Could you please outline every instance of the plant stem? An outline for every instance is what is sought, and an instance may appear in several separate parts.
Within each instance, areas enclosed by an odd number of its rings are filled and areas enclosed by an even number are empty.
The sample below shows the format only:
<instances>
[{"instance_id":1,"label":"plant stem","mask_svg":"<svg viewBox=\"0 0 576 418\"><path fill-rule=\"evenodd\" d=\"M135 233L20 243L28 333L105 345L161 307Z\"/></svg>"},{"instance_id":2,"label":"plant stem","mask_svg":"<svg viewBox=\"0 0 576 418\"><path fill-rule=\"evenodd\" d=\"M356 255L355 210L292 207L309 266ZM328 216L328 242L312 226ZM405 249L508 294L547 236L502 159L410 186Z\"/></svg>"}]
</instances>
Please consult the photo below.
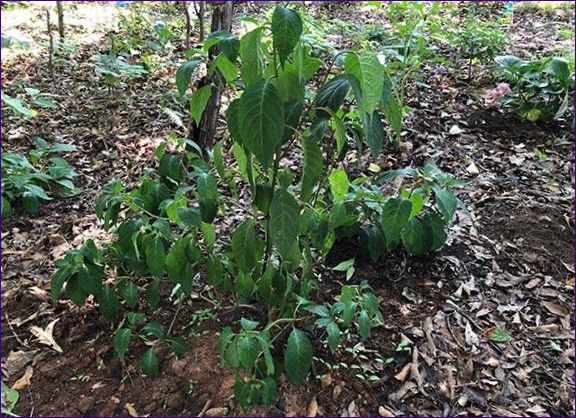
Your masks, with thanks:
<instances>
[{"instance_id":1,"label":"plant stem","mask_svg":"<svg viewBox=\"0 0 576 418\"><path fill-rule=\"evenodd\" d=\"M54 68L53 61L54 45L52 33L51 31L50 14L49 10L46 10L47 26L48 33L49 39L49 50L48 61L50 74L53 84L55 81Z\"/></svg>"}]
</instances>

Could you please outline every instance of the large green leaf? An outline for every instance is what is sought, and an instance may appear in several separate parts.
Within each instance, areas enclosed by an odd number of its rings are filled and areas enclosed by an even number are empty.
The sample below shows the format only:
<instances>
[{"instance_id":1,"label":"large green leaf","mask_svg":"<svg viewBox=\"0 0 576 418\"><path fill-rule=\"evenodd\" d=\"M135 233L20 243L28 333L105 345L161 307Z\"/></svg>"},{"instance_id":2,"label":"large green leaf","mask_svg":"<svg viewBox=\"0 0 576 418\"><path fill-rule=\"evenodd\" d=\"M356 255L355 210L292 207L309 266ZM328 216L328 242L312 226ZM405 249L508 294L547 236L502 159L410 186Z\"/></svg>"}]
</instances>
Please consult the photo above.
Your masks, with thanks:
<instances>
[{"instance_id":1,"label":"large green leaf","mask_svg":"<svg viewBox=\"0 0 576 418\"><path fill-rule=\"evenodd\" d=\"M395 246L400 237L400 234L410 216L412 204L410 200L402 198L391 198L385 204L382 211L382 226L386 239L388 247L391 248Z\"/></svg>"},{"instance_id":2,"label":"large green leaf","mask_svg":"<svg viewBox=\"0 0 576 418\"><path fill-rule=\"evenodd\" d=\"M139 287L134 283L129 283L123 291L124 300L127 307L133 308L137 305L139 298Z\"/></svg>"},{"instance_id":3,"label":"large green leaf","mask_svg":"<svg viewBox=\"0 0 576 418\"><path fill-rule=\"evenodd\" d=\"M153 235L147 236L145 240L145 249L146 261L152 275L161 279L164 273L165 263L165 249L161 239L158 235L154 234Z\"/></svg>"},{"instance_id":4,"label":"large green leaf","mask_svg":"<svg viewBox=\"0 0 576 418\"><path fill-rule=\"evenodd\" d=\"M280 67L277 71L277 76L272 81L277 89L280 96L283 102L296 101L303 101L305 98L305 83L301 82L299 75L298 68L292 63L286 63L284 68Z\"/></svg>"},{"instance_id":5,"label":"large green leaf","mask_svg":"<svg viewBox=\"0 0 576 418\"><path fill-rule=\"evenodd\" d=\"M254 365L257 358L260 352L260 345L258 339L252 336L240 336L238 338L237 345L238 355L240 363L246 370L250 370Z\"/></svg>"},{"instance_id":6,"label":"large green leaf","mask_svg":"<svg viewBox=\"0 0 576 418\"><path fill-rule=\"evenodd\" d=\"M220 287L226 283L226 277L223 262L218 258L210 255L207 259L207 281L212 285Z\"/></svg>"},{"instance_id":7,"label":"large green leaf","mask_svg":"<svg viewBox=\"0 0 576 418\"><path fill-rule=\"evenodd\" d=\"M305 46L301 43L298 43L295 49L293 62L286 65L287 69L290 66L297 69L298 74L301 84L305 85L314 75L324 62L319 58L311 56L311 46Z\"/></svg>"},{"instance_id":8,"label":"large green leaf","mask_svg":"<svg viewBox=\"0 0 576 418\"><path fill-rule=\"evenodd\" d=\"M212 91L212 85L207 85L202 87L195 91L190 101L190 108L191 116L198 126L199 125L204 111L210 99Z\"/></svg>"},{"instance_id":9,"label":"large green leaf","mask_svg":"<svg viewBox=\"0 0 576 418\"><path fill-rule=\"evenodd\" d=\"M10 216L12 209L11 205L9 200L3 196L2 197L2 217L4 218Z\"/></svg>"},{"instance_id":10,"label":"large green leaf","mask_svg":"<svg viewBox=\"0 0 576 418\"><path fill-rule=\"evenodd\" d=\"M36 117L38 111L28 108L22 100L12 97L2 91L1 94L1 99L8 107L12 109L20 115L26 118Z\"/></svg>"},{"instance_id":11,"label":"large green leaf","mask_svg":"<svg viewBox=\"0 0 576 418\"><path fill-rule=\"evenodd\" d=\"M340 330L338 326L334 321L330 321L326 327L328 345L332 352L336 351L339 345L340 339Z\"/></svg>"},{"instance_id":12,"label":"large green leaf","mask_svg":"<svg viewBox=\"0 0 576 418\"><path fill-rule=\"evenodd\" d=\"M209 34L209 35L205 41L203 47L204 51L208 52L211 47L218 45L220 49L227 58L232 62L236 61L239 54L240 42L237 38L232 35L227 31L217 31Z\"/></svg>"},{"instance_id":13,"label":"large green leaf","mask_svg":"<svg viewBox=\"0 0 576 418\"><path fill-rule=\"evenodd\" d=\"M242 105L240 97L232 101L229 106L226 113L227 125L231 136L237 143L242 144L243 142L241 137L240 122L240 110Z\"/></svg>"},{"instance_id":14,"label":"large green leaf","mask_svg":"<svg viewBox=\"0 0 576 418\"><path fill-rule=\"evenodd\" d=\"M297 12L279 5L275 9L273 13L271 25L273 37L273 45L274 49L278 54L281 66L284 66L284 63L297 44L302 32L302 20Z\"/></svg>"},{"instance_id":15,"label":"large green leaf","mask_svg":"<svg viewBox=\"0 0 576 418\"><path fill-rule=\"evenodd\" d=\"M200 60L191 60L185 63L179 67L176 73L176 83L178 91L181 96L185 93L190 83L191 78L194 70L201 62Z\"/></svg>"},{"instance_id":16,"label":"large green leaf","mask_svg":"<svg viewBox=\"0 0 576 418\"><path fill-rule=\"evenodd\" d=\"M337 157L340 161L344 156L344 153L348 146L346 134L347 130L341 117L335 112L329 109L326 109L328 114L332 116L331 123L336 139L336 145ZM330 155L329 158L333 158Z\"/></svg>"},{"instance_id":17,"label":"large green leaf","mask_svg":"<svg viewBox=\"0 0 576 418\"><path fill-rule=\"evenodd\" d=\"M270 238L280 254L284 257L288 254L291 248L296 241L299 228L299 213L300 211L298 203L294 197L286 190L279 188L274 192L274 196L270 206L270 219L269 228Z\"/></svg>"},{"instance_id":18,"label":"large green leaf","mask_svg":"<svg viewBox=\"0 0 576 418\"><path fill-rule=\"evenodd\" d=\"M210 223L214 220L218 210L218 192L216 182L214 176L207 171L203 171L198 176L197 184L198 190L198 197L201 217L203 222Z\"/></svg>"},{"instance_id":19,"label":"large green leaf","mask_svg":"<svg viewBox=\"0 0 576 418\"><path fill-rule=\"evenodd\" d=\"M277 395L277 385L275 380L271 377L267 377L261 381L262 385L262 405L271 405L275 402Z\"/></svg>"},{"instance_id":20,"label":"large green leaf","mask_svg":"<svg viewBox=\"0 0 576 418\"><path fill-rule=\"evenodd\" d=\"M264 69L264 60L261 41L262 32L263 28L258 28L245 34L240 41L240 55L242 62L242 79L247 87L263 79Z\"/></svg>"},{"instance_id":21,"label":"large green leaf","mask_svg":"<svg viewBox=\"0 0 576 418\"><path fill-rule=\"evenodd\" d=\"M389 98L383 106L383 112L386 118L394 130L397 136L399 136L401 132L402 128L402 122L403 112L401 104L395 96L390 96Z\"/></svg>"},{"instance_id":22,"label":"large green leaf","mask_svg":"<svg viewBox=\"0 0 576 418\"><path fill-rule=\"evenodd\" d=\"M306 203L310 198L314 187L316 185L322 174L323 168L323 159L318 140L315 135L311 134L302 138L302 145L304 157L301 191L300 199Z\"/></svg>"},{"instance_id":23,"label":"large green leaf","mask_svg":"<svg viewBox=\"0 0 576 418\"><path fill-rule=\"evenodd\" d=\"M127 328L120 328L116 333L114 337L114 348L119 358L123 360L126 353L127 352L131 337L131 330Z\"/></svg>"},{"instance_id":24,"label":"large green leaf","mask_svg":"<svg viewBox=\"0 0 576 418\"><path fill-rule=\"evenodd\" d=\"M94 295L99 295L102 287L102 281L105 275L102 267L98 267L94 265L86 263L78 272L78 277L80 286L86 293Z\"/></svg>"},{"instance_id":25,"label":"large green leaf","mask_svg":"<svg viewBox=\"0 0 576 418\"><path fill-rule=\"evenodd\" d=\"M182 278L186 271L187 257L190 241L189 237L183 237L175 243L166 256L165 263L167 273L174 281L179 282Z\"/></svg>"},{"instance_id":26,"label":"large green leaf","mask_svg":"<svg viewBox=\"0 0 576 418\"><path fill-rule=\"evenodd\" d=\"M154 348L150 347L144 354L140 361L140 366L143 372L148 376L152 377L158 374L158 360Z\"/></svg>"},{"instance_id":27,"label":"large green leaf","mask_svg":"<svg viewBox=\"0 0 576 418\"><path fill-rule=\"evenodd\" d=\"M33 184L26 184L25 183L24 188L33 195L39 198L46 200L52 200L41 187L38 186Z\"/></svg>"},{"instance_id":28,"label":"large green leaf","mask_svg":"<svg viewBox=\"0 0 576 418\"><path fill-rule=\"evenodd\" d=\"M182 227L190 228L191 227L200 227L202 222L200 211L195 208L181 207L176 210L176 216L178 221Z\"/></svg>"},{"instance_id":29,"label":"large green leaf","mask_svg":"<svg viewBox=\"0 0 576 418\"><path fill-rule=\"evenodd\" d=\"M238 69L234 63L230 61L228 57L224 54L220 54L214 61L214 65L220 72L223 76L227 83L231 84L235 82L237 78L238 73Z\"/></svg>"},{"instance_id":30,"label":"large green leaf","mask_svg":"<svg viewBox=\"0 0 576 418\"><path fill-rule=\"evenodd\" d=\"M368 114L365 114L365 118L368 119L366 124L368 128L367 137L367 142L372 154L373 158L377 158L379 155L383 145L384 141L384 128L378 112L375 110L370 118Z\"/></svg>"},{"instance_id":31,"label":"large green leaf","mask_svg":"<svg viewBox=\"0 0 576 418\"><path fill-rule=\"evenodd\" d=\"M338 202L344 201L349 189L349 180L346 171L342 169L333 169L328 178L330 186L330 188L335 200Z\"/></svg>"},{"instance_id":32,"label":"large green leaf","mask_svg":"<svg viewBox=\"0 0 576 418\"><path fill-rule=\"evenodd\" d=\"M450 223L452 219L458 205L458 200L454 194L450 191L434 184L432 187L436 198L436 205L440 210L443 216L446 223Z\"/></svg>"},{"instance_id":33,"label":"large green leaf","mask_svg":"<svg viewBox=\"0 0 576 418\"><path fill-rule=\"evenodd\" d=\"M428 213L424 214L422 221L424 232L426 239L426 251L435 251L439 249L443 246L447 239L446 226L442 219L438 215L434 213Z\"/></svg>"},{"instance_id":34,"label":"large green leaf","mask_svg":"<svg viewBox=\"0 0 576 418\"><path fill-rule=\"evenodd\" d=\"M550 66L553 72L563 84L568 85L574 83L570 76L571 74L568 61L566 59L559 57L554 57L551 62Z\"/></svg>"},{"instance_id":35,"label":"large green leaf","mask_svg":"<svg viewBox=\"0 0 576 418\"><path fill-rule=\"evenodd\" d=\"M65 266L58 269L51 279L51 293L52 301L55 303L59 297L62 291L64 284L69 277L74 274L74 270L69 266Z\"/></svg>"},{"instance_id":36,"label":"large green leaf","mask_svg":"<svg viewBox=\"0 0 576 418\"><path fill-rule=\"evenodd\" d=\"M305 333L297 329L293 329L289 336L284 356L284 360L285 370L290 379L296 384L303 384L311 366L313 357L313 347Z\"/></svg>"},{"instance_id":37,"label":"large green leaf","mask_svg":"<svg viewBox=\"0 0 576 418\"><path fill-rule=\"evenodd\" d=\"M506 55L502 56L497 56L493 59L499 66L504 67L514 67L519 66L524 63L525 63L525 61L518 57L510 55Z\"/></svg>"},{"instance_id":38,"label":"large green leaf","mask_svg":"<svg viewBox=\"0 0 576 418\"><path fill-rule=\"evenodd\" d=\"M239 271L237 275L235 280L234 287L238 296L245 299L249 299L255 291L255 282L250 273L244 273L243 271Z\"/></svg>"},{"instance_id":39,"label":"large green leaf","mask_svg":"<svg viewBox=\"0 0 576 418\"><path fill-rule=\"evenodd\" d=\"M146 292L146 299L148 303L151 308L156 308L158 305L160 301L160 290L159 288L160 284L159 280L154 280L147 285Z\"/></svg>"},{"instance_id":40,"label":"large green leaf","mask_svg":"<svg viewBox=\"0 0 576 418\"><path fill-rule=\"evenodd\" d=\"M104 285L102 288L101 294L99 299L100 311L102 315L106 318L111 321L115 320L118 314L119 308L120 308L116 291L114 287L110 285Z\"/></svg>"},{"instance_id":41,"label":"large green leaf","mask_svg":"<svg viewBox=\"0 0 576 418\"><path fill-rule=\"evenodd\" d=\"M276 149L281 142L284 131L284 107L276 89L270 81L261 81L252 85L246 89L242 97L240 112L240 131L244 145L251 151L264 167L268 167Z\"/></svg>"},{"instance_id":42,"label":"large green leaf","mask_svg":"<svg viewBox=\"0 0 576 418\"><path fill-rule=\"evenodd\" d=\"M321 87L318 91L313 102L313 107L318 108L327 108L333 111L337 111L342 104L351 87L349 80L346 76L341 75L333 78ZM332 117L329 113L320 109L317 112L317 117L328 118Z\"/></svg>"},{"instance_id":43,"label":"large green leaf","mask_svg":"<svg viewBox=\"0 0 576 418\"><path fill-rule=\"evenodd\" d=\"M183 174L183 168L181 160L178 155L170 154L164 154L160 160L159 164L158 173L163 176L167 177L177 182L181 181Z\"/></svg>"},{"instance_id":44,"label":"large green leaf","mask_svg":"<svg viewBox=\"0 0 576 418\"><path fill-rule=\"evenodd\" d=\"M362 310L360 313L358 321L358 327L360 335L362 339L362 340L366 340L370 334L371 328L371 322L369 317L366 311Z\"/></svg>"},{"instance_id":45,"label":"large green leaf","mask_svg":"<svg viewBox=\"0 0 576 418\"><path fill-rule=\"evenodd\" d=\"M414 256L418 256L424 254L427 250L427 245L423 225L421 220L417 218L411 218L406 224L402 232L402 240L404 245L409 253Z\"/></svg>"},{"instance_id":46,"label":"large green leaf","mask_svg":"<svg viewBox=\"0 0 576 418\"><path fill-rule=\"evenodd\" d=\"M248 273L254 268L263 255L264 247L264 243L256 231L256 222L251 219L243 222L234 232L231 239L231 246L241 271Z\"/></svg>"},{"instance_id":47,"label":"large green leaf","mask_svg":"<svg viewBox=\"0 0 576 418\"><path fill-rule=\"evenodd\" d=\"M381 98L384 86L384 69L378 58L375 54L369 52L365 52L359 55L352 52L347 54L344 63L346 73L355 77L358 79L362 92L364 111L371 115L372 114Z\"/></svg>"},{"instance_id":48,"label":"large green leaf","mask_svg":"<svg viewBox=\"0 0 576 418\"><path fill-rule=\"evenodd\" d=\"M71 277L68 281L66 285L66 296L76 305L80 307L83 306L87 296L80 286L78 276L77 274Z\"/></svg>"},{"instance_id":49,"label":"large green leaf","mask_svg":"<svg viewBox=\"0 0 576 418\"><path fill-rule=\"evenodd\" d=\"M303 101L291 101L286 103L285 104L285 117L286 121L282 141L283 144L293 138L297 131L302 114L304 103Z\"/></svg>"},{"instance_id":50,"label":"large green leaf","mask_svg":"<svg viewBox=\"0 0 576 418\"><path fill-rule=\"evenodd\" d=\"M271 201L272 195L273 190L271 185L266 183L257 183L255 193L253 204L260 210L265 213L268 213L269 206Z\"/></svg>"},{"instance_id":51,"label":"large green leaf","mask_svg":"<svg viewBox=\"0 0 576 418\"><path fill-rule=\"evenodd\" d=\"M380 257L385 249L386 245L386 239L380 227L376 225L370 225L360 231L360 244L361 248L365 253L369 255L372 261L376 262Z\"/></svg>"},{"instance_id":52,"label":"large green leaf","mask_svg":"<svg viewBox=\"0 0 576 418\"><path fill-rule=\"evenodd\" d=\"M147 181L142 185L141 192L142 201L144 209L154 214L159 214L159 207L162 202L170 196L170 191L166 185L157 181Z\"/></svg>"}]
</instances>

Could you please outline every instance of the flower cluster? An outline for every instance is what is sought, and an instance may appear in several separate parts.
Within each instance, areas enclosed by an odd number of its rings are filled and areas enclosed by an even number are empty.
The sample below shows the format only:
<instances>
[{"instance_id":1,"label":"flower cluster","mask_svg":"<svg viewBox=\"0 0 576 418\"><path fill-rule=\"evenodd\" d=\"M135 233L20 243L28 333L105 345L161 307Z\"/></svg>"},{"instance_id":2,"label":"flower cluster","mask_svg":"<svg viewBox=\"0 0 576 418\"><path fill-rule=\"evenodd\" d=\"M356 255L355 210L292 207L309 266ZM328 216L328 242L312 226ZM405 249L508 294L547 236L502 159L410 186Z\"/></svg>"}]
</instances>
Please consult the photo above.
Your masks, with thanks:
<instances>
[{"instance_id":1,"label":"flower cluster","mask_svg":"<svg viewBox=\"0 0 576 418\"><path fill-rule=\"evenodd\" d=\"M492 107L497 107L499 104L501 99L506 95L511 93L512 91L508 83L499 83L493 90L488 91L484 98L487 106Z\"/></svg>"}]
</instances>

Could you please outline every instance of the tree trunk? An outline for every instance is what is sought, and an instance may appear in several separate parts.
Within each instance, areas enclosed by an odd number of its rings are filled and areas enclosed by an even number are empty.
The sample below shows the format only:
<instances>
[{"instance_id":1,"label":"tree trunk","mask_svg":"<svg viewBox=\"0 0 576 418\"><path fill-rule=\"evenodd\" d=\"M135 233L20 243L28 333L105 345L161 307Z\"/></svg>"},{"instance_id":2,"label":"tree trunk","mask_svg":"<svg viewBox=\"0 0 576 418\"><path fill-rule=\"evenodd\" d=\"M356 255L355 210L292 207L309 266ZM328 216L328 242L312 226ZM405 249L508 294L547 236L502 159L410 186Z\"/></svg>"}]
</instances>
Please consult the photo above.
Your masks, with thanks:
<instances>
[{"instance_id":1,"label":"tree trunk","mask_svg":"<svg viewBox=\"0 0 576 418\"><path fill-rule=\"evenodd\" d=\"M204 23L205 13L205 1L193 1L193 4L194 8L198 21L199 30L198 39L200 43L204 41L205 35L205 27Z\"/></svg>"},{"instance_id":2,"label":"tree trunk","mask_svg":"<svg viewBox=\"0 0 576 418\"><path fill-rule=\"evenodd\" d=\"M205 153L213 147L219 113L221 102L221 97L225 84L225 80L219 71L215 70L200 81L198 88L208 85L213 85L212 94L202 115L201 121L199 126L192 122L188 137L197 143ZM213 9L211 27L211 32L223 30L230 32L232 27L233 7L233 2L214 2ZM209 51L209 67L220 50L216 47L212 47Z\"/></svg>"},{"instance_id":3,"label":"tree trunk","mask_svg":"<svg viewBox=\"0 0 576 418\"><path fill-rule=\"evenodd\" d=\"M64 19L64 15L62 1L58 0L57 0L56 5L57 6L58 24L59 36L60 42L64 42L65 36Z\"/></svg>"},{"instance_id":4,"label":"tree trunk","mask_svg":"<svg viewBox=\"0 0 576 418\"><path fill-rule=\"evenodd\" d=\"M205 26L204 22L205 16L205 2L201 0L200 4L198 16L199 24L199 42L203 42L205 37Z\"/></svg>"},{"instance_id":5,"label":"tree trunk","mask_svg":"<svg viewBox=\"0 0 576 418\"><path fill-rule=\"evenodd\" d=\"M190 43L191 23L190 16L188 8L188 3L187 1L183 1L184 12L185 16L185 46L186 50L190 49Z\"/></svg>"}]
</instances>

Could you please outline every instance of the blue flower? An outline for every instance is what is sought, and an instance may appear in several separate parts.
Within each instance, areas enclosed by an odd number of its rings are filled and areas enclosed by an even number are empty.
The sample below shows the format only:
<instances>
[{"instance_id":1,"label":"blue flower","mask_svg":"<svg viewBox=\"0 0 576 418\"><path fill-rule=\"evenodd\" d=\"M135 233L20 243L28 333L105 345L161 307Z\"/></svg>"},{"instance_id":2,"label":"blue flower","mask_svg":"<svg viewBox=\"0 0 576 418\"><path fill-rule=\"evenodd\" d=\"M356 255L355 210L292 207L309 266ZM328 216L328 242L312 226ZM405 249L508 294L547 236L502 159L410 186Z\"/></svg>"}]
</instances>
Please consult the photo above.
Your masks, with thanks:
<instances>
[{"instance_id":1,"label":"blue flower","mask_svg":"<svg viewBox=\"0 0 576 418\"><path fill-rule=\"evenodd\" d=\"M155 23L154 28L156 30L161 29L165 27L165 23L161 20L157 20Z\"/></svg>"},{"instance_id":2,"label":"blue flower","mask_svg":"<svg viewBox=\"0 0 576 418\"><path fill-rule=\"evenodd\" d=\"M130 7L130 2L128 1L116 1L116 6L121 8L125 8Z\"/></svg>"},{"instance_id":3,"label":"blue flower","mask_svg":"<svg viewBox=\"0 0 576 418\"><path fill-rule=\"evenodd\" d=\"M509 12L513 11L514 6L514 2L513 1L509 1L508 3L507 1L506 7L506 11Z\"/></svg>"}]
</instances>

